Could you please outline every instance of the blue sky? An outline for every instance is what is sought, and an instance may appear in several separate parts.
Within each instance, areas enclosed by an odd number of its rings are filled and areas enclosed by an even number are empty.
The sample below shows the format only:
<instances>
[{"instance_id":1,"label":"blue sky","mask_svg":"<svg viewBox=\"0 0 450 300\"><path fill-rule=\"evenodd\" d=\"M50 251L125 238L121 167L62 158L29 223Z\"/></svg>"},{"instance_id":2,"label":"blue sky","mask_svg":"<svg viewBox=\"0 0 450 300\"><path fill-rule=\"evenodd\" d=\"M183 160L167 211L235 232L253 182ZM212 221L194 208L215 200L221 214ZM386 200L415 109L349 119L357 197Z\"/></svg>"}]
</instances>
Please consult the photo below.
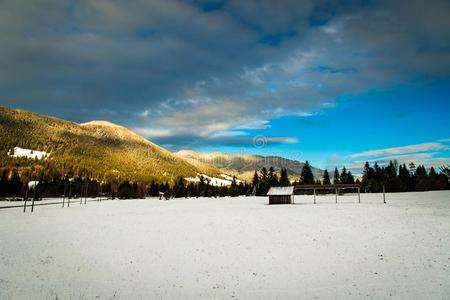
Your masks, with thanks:
<instances>
[{"instance_id":1,"label":"blue sky","mask_svg":"<svg viewBox=\"0 0 450 300\"><path fill-rule=\"evenodd\" d=\"M138 0L134 1L88 0L46 0L37 2L6 0L0 3L0 105L29 110L78 122L106 120L126 126L156 143L173 151L187 149L284 156L301 160L310 160L313 165L328 168L344 165L357 171L364 160L384 162L391 159L437 166L450 163L448 150L450 133L446 120L450 110L450 2L445 0L420 1L306 0Z\"/></svg>"},{"instance_id":2,"label":"blue sky","mask_svg":"<svg viewBox=\"0 0 450 300\"><path fill-rule=\"evenodd\" d=\"M247 130L245 135L254 136L271 136L282 135L295 138L297 142L271 145L270 141L266 141L264 147L259 148L252 145L246 148L241 145L202 147L202 151L218 151L237 153L257 153L261 155L281 155L292 159L308 160L318 167L325 168L330 168L346 166L354 167L356 171L360 170L360 166L365 160L383 162L385 157L405 163L411 162L422 163L428 166L444 164L450 157L450 146L448 114L450 110L450 82L444 81L430 85L418 86L399 86L383 90L369 91L358 95L343 97L332 107L324 109L309 116L289 116L270 120L268 128L255 130ZM371 155L355 158L352 155L372 150L395 148L423 144L430 144L429 149L404 151L400 154ZM434 144L443 144L442 148L436 150Z\"/></svg>"}]
</instances>

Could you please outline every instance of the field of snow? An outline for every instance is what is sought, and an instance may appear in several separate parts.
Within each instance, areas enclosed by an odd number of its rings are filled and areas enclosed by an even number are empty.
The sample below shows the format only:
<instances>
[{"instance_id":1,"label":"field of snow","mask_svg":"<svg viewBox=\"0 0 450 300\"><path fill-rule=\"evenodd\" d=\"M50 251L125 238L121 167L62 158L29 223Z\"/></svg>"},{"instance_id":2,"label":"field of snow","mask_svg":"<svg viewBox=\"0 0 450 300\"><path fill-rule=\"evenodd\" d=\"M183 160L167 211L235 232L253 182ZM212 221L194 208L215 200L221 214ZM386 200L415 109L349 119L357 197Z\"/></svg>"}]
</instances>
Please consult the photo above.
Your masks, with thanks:
<instances>
[{"instance_id":1,"label":"field of snow","mask_svg":"<svg viewBox=\"0 0 450 300\"><path fill-rule=\"evenodd\" d=\"M316 205L312 204L312 196L296 196L296 205L268 206L266 197L208 199L204 198L161 201L155 199L90 202L85 205L75 204L63 209L59 206L39 206L34 213L23 213L20 208L0 210L0 299L257 299L450 299L450 191L438 192L387 194L387 204L382 204L382 194L361 194L362 203L358 204L356 195L340 196L338 205L334 203L334 196L318 196Z\"/></svg>"}]
</instances>

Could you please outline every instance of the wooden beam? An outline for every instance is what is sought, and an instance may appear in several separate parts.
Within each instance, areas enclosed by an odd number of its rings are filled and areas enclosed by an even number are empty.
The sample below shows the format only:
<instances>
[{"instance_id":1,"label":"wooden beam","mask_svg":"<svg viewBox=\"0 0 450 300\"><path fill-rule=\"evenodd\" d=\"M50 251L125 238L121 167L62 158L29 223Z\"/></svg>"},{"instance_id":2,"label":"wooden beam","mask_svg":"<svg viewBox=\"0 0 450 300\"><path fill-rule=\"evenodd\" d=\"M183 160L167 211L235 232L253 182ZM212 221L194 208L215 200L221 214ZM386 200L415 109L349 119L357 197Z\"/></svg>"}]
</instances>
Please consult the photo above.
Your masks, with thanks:
<instances>
[{"instance_id":1,"label":"wooden beam","mask_svg":"<svg viewBox=\"0 0 450 300\"><path fill-rule=\"evenodd\" d=\"M360 187L360 185L358 184L331 184L329 185L296 185L294 186L294 190L298 190L315 189L313 188L320 190L333 189L337 188L342 189L356 189Z\"/></svg>"}]
</instances>

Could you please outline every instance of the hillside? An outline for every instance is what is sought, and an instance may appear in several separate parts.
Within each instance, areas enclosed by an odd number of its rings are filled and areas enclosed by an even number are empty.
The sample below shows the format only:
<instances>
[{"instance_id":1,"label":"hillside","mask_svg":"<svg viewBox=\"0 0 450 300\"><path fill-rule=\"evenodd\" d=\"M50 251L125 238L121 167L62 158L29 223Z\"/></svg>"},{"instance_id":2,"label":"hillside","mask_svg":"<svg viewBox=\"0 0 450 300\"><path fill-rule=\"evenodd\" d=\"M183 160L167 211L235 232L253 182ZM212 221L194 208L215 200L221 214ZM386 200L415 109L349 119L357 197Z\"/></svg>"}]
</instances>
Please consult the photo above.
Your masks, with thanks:
<instances>
[{"instance_id":1,"label":"hillside","mask_svg":"<svg viewBox=\"0 0 450 300\"><path fill-rule=\"evenodd\" d=\"M263 167L268 168L272 166L278 171L282 168L286 168L289 175L295 178L299 177L305 163L296 160L292 160L276 156L243 155L237 154L227 154L219 152L212 152L208 153L191 151L192 150L182 150L175 153L178 157L187 159L191 162L196 161L204 164L213 165L220 169L222 172L235 175L244 180L251 180L255 170L259 170ZM313 167L312 170L315 178L319 178L323 175L323 170Z\"/></svg>"},{"instance_id":2,"label":"hillside","mask_svg":"<svg viewBox=\"0 0 450 300\"><path fill-rule=\"evenodd\" d=\"M214 167L203 168L194 166L124 127L103 121L95 121L83 124L79 124L52 117L43 116L30 112L0 107L0 167L6 168L15 167L23 174L33 177L43 171L49 176L60 176L60 174L79 175L87 175L98 179L119 180L126 179L147 182L153 179L163 181L167 180L172 181L179 176L195 176L198 172L214 175ZM48 152L49 154L47 158L39 160L11 157L7 152L16 147Z\"/></svg>"}]
</instances>

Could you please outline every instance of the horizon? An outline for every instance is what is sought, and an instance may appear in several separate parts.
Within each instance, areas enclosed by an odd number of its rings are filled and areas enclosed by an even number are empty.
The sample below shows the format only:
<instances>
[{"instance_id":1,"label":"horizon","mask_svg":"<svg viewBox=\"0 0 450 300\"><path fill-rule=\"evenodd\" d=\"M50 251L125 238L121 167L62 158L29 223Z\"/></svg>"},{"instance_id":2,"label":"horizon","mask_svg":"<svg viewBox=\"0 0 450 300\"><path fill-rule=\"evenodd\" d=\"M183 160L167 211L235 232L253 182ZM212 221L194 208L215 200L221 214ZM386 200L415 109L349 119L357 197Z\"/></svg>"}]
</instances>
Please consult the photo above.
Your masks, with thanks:
<instances>
[{"instance_id":1,"label":"horizon","mask_svg":"<svg viewBox=\"0 0 450 300\"><path fill-rule=\"evenodd\" d=\"M268 1L143 1L130 4L86 0L75 4L65 1L26 4L16 1L7 1L0 5L0 42L0 105L22 109L79 123L103 120L124 126L172 152L185 149L196 151L278 156L310 163L316 167L330 170L344 166L353 171L361 169L365 161L385 164L391 160L437 167L450 164L450 131L448 125L450 105L450 4L445 1L411 1L406 3L383 1L283 1L275 3Z\"/></svg>"}]
</instances>

